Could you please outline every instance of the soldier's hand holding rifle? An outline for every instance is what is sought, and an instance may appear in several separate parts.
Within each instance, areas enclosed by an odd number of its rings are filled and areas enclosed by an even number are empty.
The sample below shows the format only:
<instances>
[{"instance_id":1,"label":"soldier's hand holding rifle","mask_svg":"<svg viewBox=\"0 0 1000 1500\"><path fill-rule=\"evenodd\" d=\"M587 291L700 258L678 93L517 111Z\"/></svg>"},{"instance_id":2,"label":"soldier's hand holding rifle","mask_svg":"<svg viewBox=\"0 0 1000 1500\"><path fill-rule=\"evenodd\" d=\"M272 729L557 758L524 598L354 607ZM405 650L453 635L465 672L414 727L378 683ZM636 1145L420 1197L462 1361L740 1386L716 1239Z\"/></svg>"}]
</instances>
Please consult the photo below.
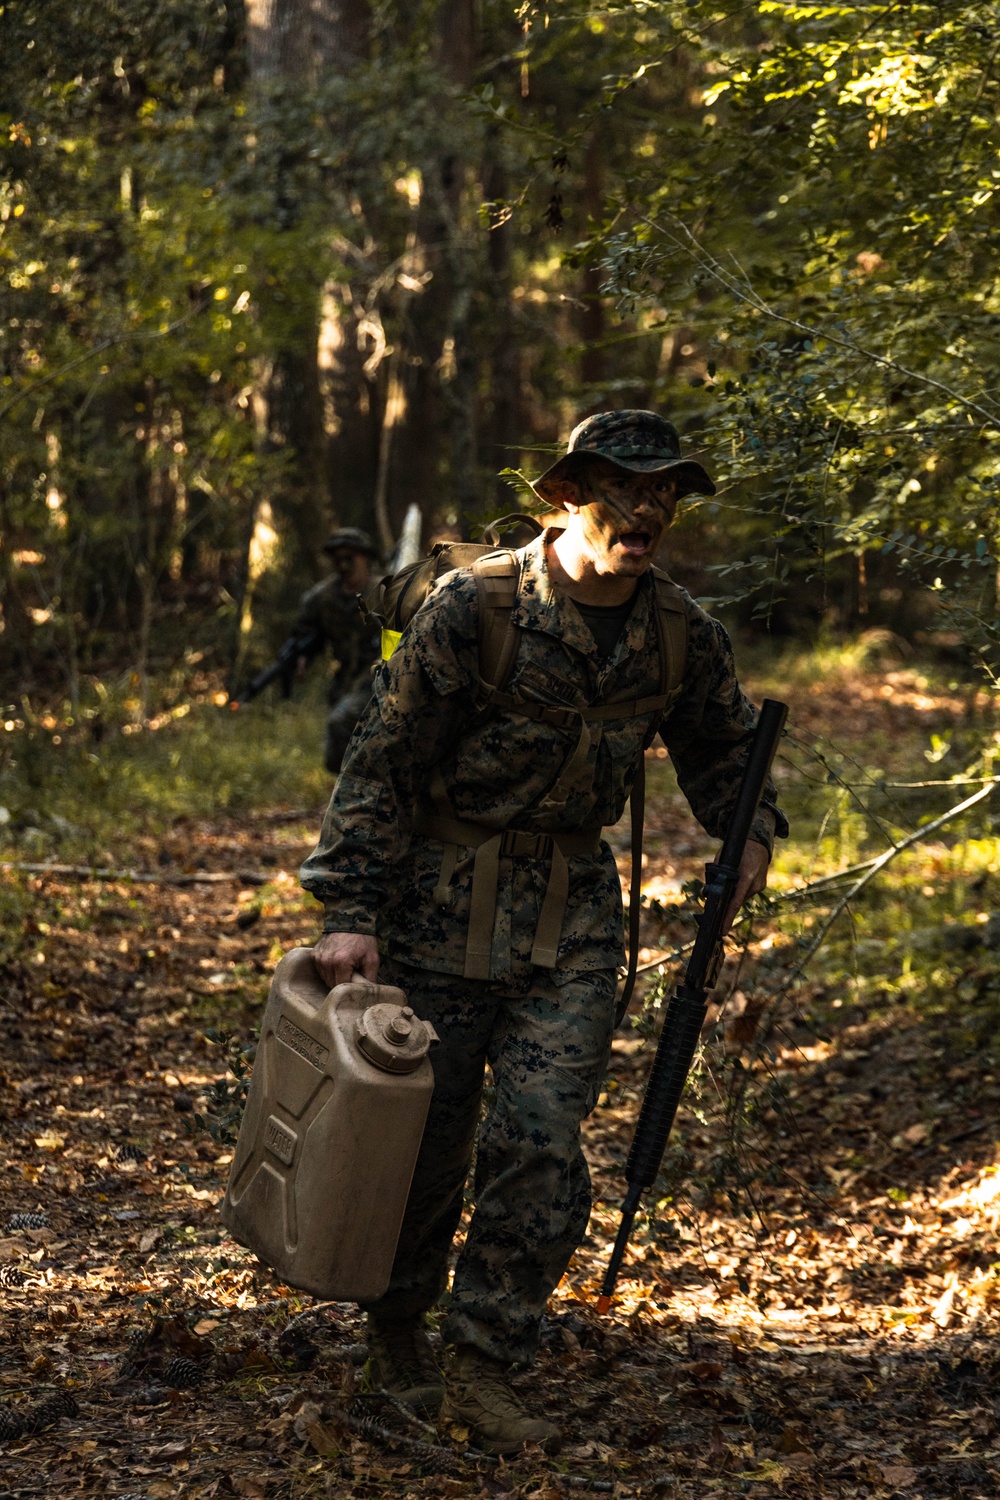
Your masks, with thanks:
<instances>
[{"instance_id":1,"label":"soldier's hand holding rifle","mask_svg":"<svg viewBox=\"0 0 1000 1500\"><path fill-rule=\"evenodd\" d=\"M732 898L727 909L723 924L722 935L728 934L740 909L749 898L763 890L766 886L770 855L765 846L753 840L748 840L738 867L739 873Z\"/></svg>"}]
</instances>

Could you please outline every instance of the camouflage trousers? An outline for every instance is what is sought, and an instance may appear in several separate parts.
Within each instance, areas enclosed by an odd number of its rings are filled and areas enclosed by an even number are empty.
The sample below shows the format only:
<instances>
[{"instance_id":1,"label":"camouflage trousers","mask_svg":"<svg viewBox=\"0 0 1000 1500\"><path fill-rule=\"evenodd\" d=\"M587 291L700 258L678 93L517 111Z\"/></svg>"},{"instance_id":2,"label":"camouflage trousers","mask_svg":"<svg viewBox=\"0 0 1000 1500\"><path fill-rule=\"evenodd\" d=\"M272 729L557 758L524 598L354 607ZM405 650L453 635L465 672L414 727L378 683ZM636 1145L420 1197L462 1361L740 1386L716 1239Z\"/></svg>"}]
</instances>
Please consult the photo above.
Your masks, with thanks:
<instances>
[{"instance_id":1,"label":"camouflage trousers","mask_svg":"<svg viewBox=\"0 0 1000 1500\"><path fill-rule=\"evenodd\" d=\"M446 1287L449 1251L461 1218L465 1185L475 1153L474 1210L466 1239L458 1255L443 1334L447 1342L469 1344L508 1364L530 1364L534 1358L542 1313L586 1229L591 1205L590 1179L580 1140L580 1124L596 1104L610 1052L617 972L608 970L564 977L534 967L519 986L421 972L395 963L384 965L379 979L402 987L418 1016L433 1023L441 1040L432 1053L436 1085L402 1228L389 1291L371 1309L389 1318L430 1310ZM486 1063L494 1080L486 1111L480 1124Z\"/></svg>"},{"instance_id":2,"label":"camouflage trousers","mask_svg":"<svg viewBox=\"0 0 1000 1500\"><path fill-rule=\"evenodd\" d=\"M353 685L332 703L326 724L324 750L324 765L326 770L335 774L339 773L347 748L355 728L371 697L371 678L367 673L363 679Z\"/></svg>"}]
</instances>

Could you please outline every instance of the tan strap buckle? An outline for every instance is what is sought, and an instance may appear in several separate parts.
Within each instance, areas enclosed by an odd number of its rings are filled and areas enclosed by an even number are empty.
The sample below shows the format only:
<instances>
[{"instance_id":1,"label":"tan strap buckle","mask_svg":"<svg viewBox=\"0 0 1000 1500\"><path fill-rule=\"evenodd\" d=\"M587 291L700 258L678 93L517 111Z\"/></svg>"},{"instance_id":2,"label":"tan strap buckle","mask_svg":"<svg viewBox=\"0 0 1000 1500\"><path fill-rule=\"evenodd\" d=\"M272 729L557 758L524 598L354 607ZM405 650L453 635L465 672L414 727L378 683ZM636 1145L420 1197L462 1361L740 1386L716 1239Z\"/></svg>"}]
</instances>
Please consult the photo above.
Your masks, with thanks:
<instances>
[{"instance_id":1,"label":"tan strap buckle","mask_svg":"<svg viewBox=\"0 0 1000 1500\"><path fill-rule=\"evenodd\" d=\"M551 858L553 850L553 837L546 833L531 833L508 828L502 835L500 847L500 854L507 857L518 856L542 860Z\"/></svg>"}]
</instances>

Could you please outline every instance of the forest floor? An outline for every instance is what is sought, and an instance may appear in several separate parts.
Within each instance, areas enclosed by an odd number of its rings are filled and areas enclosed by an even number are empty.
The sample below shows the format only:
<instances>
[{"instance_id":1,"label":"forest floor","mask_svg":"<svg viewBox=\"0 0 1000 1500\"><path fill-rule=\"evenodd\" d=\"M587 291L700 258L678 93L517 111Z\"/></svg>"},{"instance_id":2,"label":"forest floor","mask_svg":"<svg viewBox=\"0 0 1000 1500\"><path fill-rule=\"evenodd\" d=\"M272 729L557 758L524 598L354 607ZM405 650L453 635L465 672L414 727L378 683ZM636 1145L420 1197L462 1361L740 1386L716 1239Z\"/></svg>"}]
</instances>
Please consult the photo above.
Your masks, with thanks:
<instances>
[{"instance_id":1,"label":"forest floor","mask_svg":"<svg viewBox=\"0 0 1000 1500\"><path fill-rule=\"evenodd\" d=\"M550 1304L537 1366L516 1377L527 1399L565 1426L563 1453L495 1463L469 1453L461 1430L419 1431L365 1384L362 1320L351 1305L322 1305L280 1283L221 1227L218 1209L232 1150L197 1125L226 1066L226 1034L251 1043L276 958L316 936L316 909L295 878L322 816L320 777L303 774L307 803L289 802L286 784L261 778L229 812L173 811L80 841L85 810L73 774L31 777L5 829L3 858L27 863L97 861L158 876L146 883L7 869L3 877L0 1240L0 1497L395 1496L555 1498L593 1489L623 1497L994 1497L1000 1488L997 1310L1000 1305L1000 1058L998 1054L1000 855L986 803L903 854L845 912L802 978L796 967L845 889L837 882L796 898L809 881L863 860L976 789L975 776L992 774L993 709L973 687L863 657L762 667L750 684L791 699L793 736L777 771L796 829L775 863L775 901L741 929L649 1218L640 1222L611 1315L598 1318L594 1299L617 1222L624 1161L655 1039L655 1006L668 977L650 970L646 1011L616 1039L609 1082L585 1131L596 1196L589 1232ZM691 936L691 901L681 890L711 850L653 752L645 875L647 961ZM165 766L193 743L176 724ZM215 871L216 883L179 883Z\"/></svg>"}]
</instances>

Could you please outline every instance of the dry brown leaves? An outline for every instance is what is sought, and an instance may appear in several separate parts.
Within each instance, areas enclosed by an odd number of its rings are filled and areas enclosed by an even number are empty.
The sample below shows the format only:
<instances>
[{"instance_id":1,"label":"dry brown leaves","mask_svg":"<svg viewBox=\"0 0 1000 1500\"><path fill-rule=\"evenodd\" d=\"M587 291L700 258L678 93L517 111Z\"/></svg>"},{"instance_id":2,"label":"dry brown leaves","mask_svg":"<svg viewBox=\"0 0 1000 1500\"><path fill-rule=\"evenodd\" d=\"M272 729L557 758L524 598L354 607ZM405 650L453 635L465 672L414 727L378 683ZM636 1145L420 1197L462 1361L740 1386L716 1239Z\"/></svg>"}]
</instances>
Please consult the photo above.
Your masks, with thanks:
<instances>
[{"instance_id":1,"label":"dry brown leaves","mask_svg":"<svg viewBox=\"0 0 1000 1500\"><path fill-rule=\"evenodd\" d=\"M685 1194L659 1213L674 1225L636 1234L611 1318L597 1319L593 1299L617 1221L623 1164L651 1052L633 1035L616 1042L610 1083L585 1131L597 1199L589 1233L551 1303L537 1368L517 1377L526 1397L565 1426L564 1454L493 1465L470 1459L442 1432L438 1457L376 1397L357 1396L359 1314L346 1305L315 1314L279 1344L286 1323L309 1305L225 1236L216 1214L231 1153L188 1125L224 1060L203 1032L221 1021L248 1038L279 953L315 937L314 914L297 896L293 873L301 853L274 825L230 822L176 827L165 844L177 864L218 869L270 861L276 880L270 890L113 886L33 880L33 916L3 991L2 1135L4 1155L0 1264L22 1271L26 1284L2 1289L0 1402L14 1408L58 1388L75 1394L81 1415L4 1447L3 1494L212 1500L229 1496L516 1497L557 1500L596 1480L620 1497L782 1496L792 1499L995 1496L1000 1475L996 1325L1000 1176L996 1175L998 1083L906 1006L883 1022L849 1014L831 1043L777 1036L768 1065L780 1086L762 1098L748 1143L758 1217L749 1218L720 1191L730 1147L724 1107L711 1105L712 1078L682 1114L672 1162ZM650 826L672 837L670 860L654 846L648 873L673 887L696 870L704 849L675 805L653 801ZM714 1061L719 1071L753 1039L758 1017L734 1005ZM48 1227L4 1231L9 1214L44 1211ZM380 1436L362 1436L348 1414L359 1399ZM651 951L678 935L650 923L644 937ZM750 962L782 966L778 948L756 952Z\"/></svg>"}]
</instances>

